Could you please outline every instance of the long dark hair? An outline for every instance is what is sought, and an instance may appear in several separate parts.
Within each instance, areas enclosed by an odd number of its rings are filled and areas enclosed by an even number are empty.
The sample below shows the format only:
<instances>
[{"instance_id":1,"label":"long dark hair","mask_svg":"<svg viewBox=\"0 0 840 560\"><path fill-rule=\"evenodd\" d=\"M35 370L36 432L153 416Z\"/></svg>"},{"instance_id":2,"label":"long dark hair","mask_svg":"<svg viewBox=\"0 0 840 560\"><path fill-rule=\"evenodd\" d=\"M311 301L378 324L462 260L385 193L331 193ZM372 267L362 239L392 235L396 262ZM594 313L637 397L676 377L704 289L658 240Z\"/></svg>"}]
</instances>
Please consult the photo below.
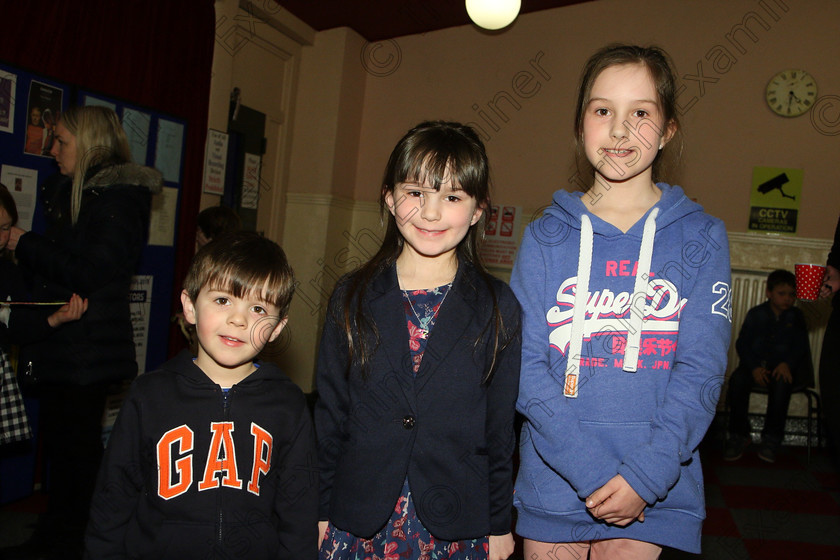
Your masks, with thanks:
<instances>
[{"instance_id":1,"label":"long dark hair","mask_svg":"<svg viewBox=\"0 0 840 560\"><path fill-rule=\"evenodd\" d=\"M380 341L377 326L364 311L363 302L369 281L395 264L403 248L404 240L397 226L396 218L388 210L386 198L394 193L397 184L410 181L425 182L439 190L442 183L451 177L453 185L458 185L466 194L475 199L478 207L484 210L480 219L471 228L455 249L459 260L475 267L489 290L493 300L493 316L487 328L493 327L495 339L493 359L484 381L491 378L497 354L507 343L503 323L491 277L480 258L479 249L485 225L485 218L490 206L489 183L489 166L485 148L479 137L471 127L456 122L428 121L417 125L405 134L393 150L385 170L380 196L380 212L387 224L384 239L377 253L356 271L350 274L343 297L343 325L349 348L348 367L358 365L365 374L372 353Z\"/></svg>"},{"instance_id":2,"label":"long dark hair","mask_svg":"<svg viewBox=\"0 0 840 560\"><path fill-rule=\"evenodd\" d=\"M613 66L632 64L641 64L648 70L655 87L658 97L657 102L664 118L663 129L673 131L671 139L657 155L652 166L652 177L654 181L662 180L663 173L674 168L682 154L683 147L682 134L677 105L677 88L675 74L671 60L665 51L655 46L645 47L632 45L614 44L603 48L591 56L585 65L580 80L574 125L574 131L576 142L576 162L578 170L584 178L594 175L594 168L585 156L583 142L583 121L586 108L590 100L591 91L595 81L602 71Z\"/></svg>"}]
</instances>

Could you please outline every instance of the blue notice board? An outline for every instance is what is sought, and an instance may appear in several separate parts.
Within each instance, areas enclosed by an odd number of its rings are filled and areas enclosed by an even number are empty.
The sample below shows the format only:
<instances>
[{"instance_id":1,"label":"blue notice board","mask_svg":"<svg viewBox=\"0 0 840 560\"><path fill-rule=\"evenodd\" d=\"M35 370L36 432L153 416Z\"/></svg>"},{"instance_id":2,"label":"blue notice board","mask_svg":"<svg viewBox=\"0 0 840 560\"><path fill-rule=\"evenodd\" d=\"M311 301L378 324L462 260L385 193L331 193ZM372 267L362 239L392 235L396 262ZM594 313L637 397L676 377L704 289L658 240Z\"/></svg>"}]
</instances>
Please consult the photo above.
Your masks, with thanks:
<instances>
[{"instance_id":1,"label":"blue notice board","mask_svg":"<svg viewBox=\"0 0 840 560\"><path fill-rule=\"evenodd\" d=\"M39 185L59 170L49 152L52 141L52 129L61 113L74 104L82 105L95 104L111 107L120 117L129 140L134 161L161 170L164 175L164 194L155 196L149 239L137 274L138 284L132 292L133 310L142 316L135 318L139 372L156 368L166 360L173 285L175 251L174 244L181 190L186 132L186 122L166 114L53 80L4 64L0 60L0 162L6 178L3 182L13 191L18 183L19 191L13 192L22 215L21 227L35 231L45 231L46 225L42 205L37 188L30 188L32 184ZM22 207L29 203L27 196L31 191L33 200L28 210ZM32 217L24 222L23 213Z\"/></svg>"},{"instance_id":2,"label":"blue notice board","mask_svg":"<svg viewBox=\"0 0 840 560\"><path fill-rule=\"evenodd\" d=\"M155 369L166 360L173 285L175 252L174 243L182 181L186 123L169 115L92 92L11 66L0 61L0 166L4 184L13 192L21 217L18 225L28 230L43 232L47 227L38 186L59 171L50 152L54 140L54 127L59 117L70 105L98 104L110 107L118 114L128 137L133 159L137 163L160 168L164 176L164 194L155 196L148 244L144 251L130 296L139 371ZM39 401L35 398L26 398L26 406L34 436L32 440L6 447L0 457L0 504L24 498L32 492L35 470Z\"/></svg>"}]
</instances>

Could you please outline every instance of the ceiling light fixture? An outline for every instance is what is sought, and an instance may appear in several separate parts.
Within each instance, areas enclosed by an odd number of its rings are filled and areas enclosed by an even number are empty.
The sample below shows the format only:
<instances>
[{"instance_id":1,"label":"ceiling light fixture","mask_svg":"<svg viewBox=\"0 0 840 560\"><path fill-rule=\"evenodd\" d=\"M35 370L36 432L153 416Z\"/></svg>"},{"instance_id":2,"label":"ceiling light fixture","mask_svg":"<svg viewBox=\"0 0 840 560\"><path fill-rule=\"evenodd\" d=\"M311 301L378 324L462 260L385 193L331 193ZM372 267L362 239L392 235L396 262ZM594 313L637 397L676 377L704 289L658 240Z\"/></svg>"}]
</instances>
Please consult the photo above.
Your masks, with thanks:
<instances>
[{"instance_id":1,"label":"ceiling light fixture","mask_svg":"<svg viewBox=\"0 0 840 560\"><path fill-rule=\"evenodd\" d=\"M521 5L521 0L466 0L466 9L469 16L476 25L485 29L492 30L496 30L501 29L511 24L517 18Z\"/></svg>"}]
</instances>

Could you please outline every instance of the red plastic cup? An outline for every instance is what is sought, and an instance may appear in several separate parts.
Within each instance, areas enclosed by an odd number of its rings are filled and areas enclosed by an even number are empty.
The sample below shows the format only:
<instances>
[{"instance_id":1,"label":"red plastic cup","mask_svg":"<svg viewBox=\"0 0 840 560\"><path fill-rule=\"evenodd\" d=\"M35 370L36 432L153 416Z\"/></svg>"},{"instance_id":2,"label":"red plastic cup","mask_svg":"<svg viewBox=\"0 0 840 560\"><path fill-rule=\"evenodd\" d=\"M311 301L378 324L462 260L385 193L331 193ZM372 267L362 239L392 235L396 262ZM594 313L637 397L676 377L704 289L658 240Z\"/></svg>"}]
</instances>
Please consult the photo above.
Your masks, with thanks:
<instances>
[{"instance_id":1,"label":"red plastic cup","mask_svg":"<svg viewBox=\"0 0 840 560\"><path fill-rule=\"evenodd\" d=\"M826 266L815 264L795 264L796 290L796 297L801 300L807 300L812 301L817 299L826 269Z\"/></svg>"}]
</instances>

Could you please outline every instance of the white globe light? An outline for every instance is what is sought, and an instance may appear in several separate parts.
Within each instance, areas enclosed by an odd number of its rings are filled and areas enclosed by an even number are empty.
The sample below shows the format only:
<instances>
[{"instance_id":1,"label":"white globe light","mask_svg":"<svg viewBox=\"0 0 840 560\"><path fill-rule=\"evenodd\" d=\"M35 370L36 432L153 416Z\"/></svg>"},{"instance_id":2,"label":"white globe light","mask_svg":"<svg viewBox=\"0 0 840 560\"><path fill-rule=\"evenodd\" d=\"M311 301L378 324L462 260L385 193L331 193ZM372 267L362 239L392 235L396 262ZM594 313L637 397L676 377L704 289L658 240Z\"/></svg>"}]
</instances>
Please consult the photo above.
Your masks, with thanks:
<instances>
[{"instance_id":1,"label":"white globe light","mask_svg":"<svg viewBox=\"0 0 840 560\"><path fill-rule=\"evenodd\" d=\"M471 20L480 27L490 30L497 30L505 27L512 23L517 16L521 6L521 0L466 0L466 9Z\"/></svg>"}]
</instances>

